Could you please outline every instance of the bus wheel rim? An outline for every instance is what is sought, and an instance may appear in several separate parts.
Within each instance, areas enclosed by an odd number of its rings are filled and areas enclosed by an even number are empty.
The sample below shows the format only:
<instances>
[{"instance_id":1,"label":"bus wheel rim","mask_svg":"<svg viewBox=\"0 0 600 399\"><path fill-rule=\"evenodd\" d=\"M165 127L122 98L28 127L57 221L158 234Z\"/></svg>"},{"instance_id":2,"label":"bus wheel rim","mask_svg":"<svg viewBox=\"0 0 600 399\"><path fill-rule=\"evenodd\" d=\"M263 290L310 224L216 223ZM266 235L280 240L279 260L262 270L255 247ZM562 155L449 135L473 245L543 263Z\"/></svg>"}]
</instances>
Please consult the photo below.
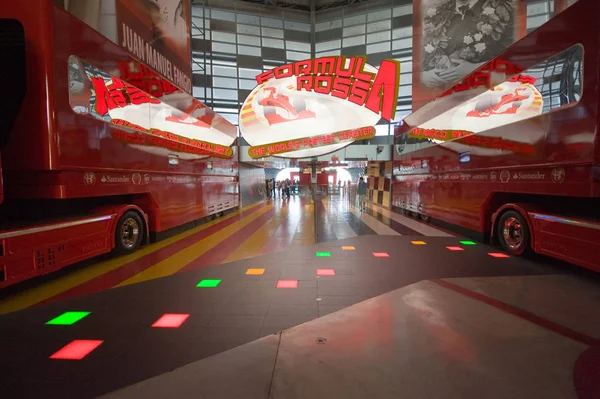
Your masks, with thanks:
<instances>
[{"instance_id":1,"label":"bus wheel rim","mask_svg":"<svg viewBox=\"0 0 600 399\"><path fill-rule=\"evenodd\" d=\"M140 233L140 227L137 221L133 218L127 218L123 223L121 227L121 239L123 246L129 249L134 247L138 241Z\"/></svg>"},{"instance_id":2,"label":"bus wheel rim","mask_svg":"<svg viewBox=\"0 0 600 399\"><path fill-rule=\"evenodd\" d=\"M502 233L504 241L509 248L513 250L517 250L523 245L524 239L524 234L523 227L519 220L513 217L509 217L504 221L503 226Z\"/></svg>"}]
</instances>

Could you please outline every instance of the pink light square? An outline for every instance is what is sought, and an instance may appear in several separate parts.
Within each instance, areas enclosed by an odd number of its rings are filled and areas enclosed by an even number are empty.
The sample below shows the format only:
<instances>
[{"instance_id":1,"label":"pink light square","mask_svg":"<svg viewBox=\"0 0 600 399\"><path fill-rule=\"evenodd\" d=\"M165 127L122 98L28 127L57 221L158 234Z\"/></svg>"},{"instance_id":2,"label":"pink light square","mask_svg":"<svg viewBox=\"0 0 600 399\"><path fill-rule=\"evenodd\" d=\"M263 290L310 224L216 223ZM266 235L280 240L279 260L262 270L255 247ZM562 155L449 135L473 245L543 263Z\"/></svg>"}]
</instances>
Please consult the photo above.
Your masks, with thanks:
<instances>
[{"instance_id":1,"label":"pink light square","mask_svg":"<svg viewBox=\"0 0 600 399\"><path fill-rule=\"evenodd\" d=\"M297 288L298 286L298 281L296 280L279 280L277 283L276 289L277 288Z\"/></svg>"},{"instance_id":2,"label":"pink light square","mask_svg":"<svg viewBox=\"0 0 600 399\"><path fill-rule=\"evenodd\" d=\"M502 253L498 253L490 252L492 253L488 253L488 255L493 257L496 258L509 258L510 256L506 254Z\"/></svg>"},{"instance_id":3,"label":"pink light square","mask_svg":"<svg viewBox=\"0 0 600 399\"><path fill-rule=\"evenodd\" d=\"M455 251L463 251L464 249L460 247L456 246L448 246L446 247L448 250Z\"/></svg>"},{"instance_id":4,"label":"pink light square","mask_svg":"<svg viewBox=\"0 0 600 399\"><path fill-rule=\"evenodd\" d=\"M373 255L375 257L390 257L388 253L382 252L374 252Z\"/></svg>"},{"instance_id":5,"label":"pink light square","mask_svg":"<svg viewBox=\"0 0 600 399\"><path fill-rule=\"evenodd\" d=\"M52 355L51 354L50 359L71 360L81 360L98 347L98 346L104 342L101 340L74 340Z\"/></svg>"},{"instance_id":6,"label":"pink light square","mask_svg":"<svg viewBox=\"0 0 600 399\"><path fill-rule=\"evenodd\" d=\"M335 276L335 270L333 269L317 269L317 273L316 271L317 276Z\"/></svg>"},{"instance_id":7,"label":"pink light square","mask_svg":"<svg viewBox=\"0 0 600 399\"><path fill-rule=\"evenodd\" d=\"M171 314L167 313L160 317L152 326L156 328L177 328L181 326L189 316L189 314Z\"/></svg>"}]
</instances>

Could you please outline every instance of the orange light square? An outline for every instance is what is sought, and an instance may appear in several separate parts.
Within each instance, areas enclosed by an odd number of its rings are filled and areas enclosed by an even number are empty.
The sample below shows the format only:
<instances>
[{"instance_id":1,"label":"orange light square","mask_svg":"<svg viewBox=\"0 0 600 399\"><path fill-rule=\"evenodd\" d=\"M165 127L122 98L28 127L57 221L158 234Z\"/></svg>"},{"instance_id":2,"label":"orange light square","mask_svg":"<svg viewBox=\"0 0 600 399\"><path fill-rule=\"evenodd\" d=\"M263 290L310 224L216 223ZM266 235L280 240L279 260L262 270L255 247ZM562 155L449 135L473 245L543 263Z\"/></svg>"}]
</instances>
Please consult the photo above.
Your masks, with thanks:
<instances>
[{"instance_id":1,"label":"orange light square","mask_svg":"<svg viewBox=\"0 0 600 399\"><path fill-rule=\"evenodd\" d=\"M456 246L448 246L446 247L448 250L455 251L463 251L464 249L460 247Z\"/></svg>"},{"instance_id":2,"label":"orange light square","mask_svg":"<svg viewBox=\"0 0 600 399\"><path fill-rule=\"evenodd\" d=\"M387 253L383 252L374 252L373 255L374 257L385 258L386 258L391 256Z\"/></svg>"},{"instance_id":3,"label":"orange light square","mask_svg":"<svg viewBox=\"0 0 600 399\"><path fill-rule=\"evenodd\" d=\"M260 275L264 274L265 270L264 268L250 268L249 270L248 268L245 274L248 275Z\"/></svg>"},{"instance_id":4,"label":"orange light square","mask_svg":"<svg viewBox=\"0 0 600 399\"><path fill-rule=\"evenodd\" d=\"M426 245L426 242L422 241L412 241L410 242L414 245Z\"/></svg>"},{"instance_id":5,"label":"orange light square","mask_svg":"<svg viewBox=\"0 0 600 399\"><path fill-rule=\"evenodd\" d=\"M355 250L355 247L353 246L342 246L342 250L349 251Z\"/></svg>"}]
</instances>

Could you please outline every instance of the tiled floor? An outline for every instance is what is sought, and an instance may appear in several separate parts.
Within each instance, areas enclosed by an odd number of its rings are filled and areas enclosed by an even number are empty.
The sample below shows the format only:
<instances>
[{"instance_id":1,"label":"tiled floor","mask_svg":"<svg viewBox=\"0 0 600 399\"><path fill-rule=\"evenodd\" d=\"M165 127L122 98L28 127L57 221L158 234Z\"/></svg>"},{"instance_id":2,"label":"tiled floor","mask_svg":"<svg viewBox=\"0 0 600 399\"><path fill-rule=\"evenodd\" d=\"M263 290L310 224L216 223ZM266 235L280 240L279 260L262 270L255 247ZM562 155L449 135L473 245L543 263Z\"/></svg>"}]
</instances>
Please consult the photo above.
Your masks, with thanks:
<instances>
[{"instance_id":1,"label":"tiled floor","mask_svg":"<svg viewBox=\"0 0 600 399\"><path fill-rule=\"evenodd\" d=\"M462 245L458 239L450 237L396 236L367 235L305 247L289 248L283 257L281 252L193 270L93 294L50 303L2 316L0 320L0 338L4 344L0 365L0 375L11 384L2 387L6 397L85 398L109 392L293 326L298 325L407 285L426 279L448 277L538 275L554 272L551 268L514 258L494 258L488 254L494 250L482 245ZM81 361L56 360L49 357L73 340L99 340L103 342ZM67 311L85 311L91 313L73 325L67 326L44 324ZM166 313L190 315L179 328L152 328L153 324ZM213 288L196 288L197 284L204 280L220 280ZM297 288L275 288L280 280L297 282ZM317 269L334 269L334 276L317 276ZM249 269L264 269L264 274L247 274ZM461 246L465 251L451 251L446 247ZM386 253L388 257L377 257L373 253Z\"/></svg>"}]
</instances>

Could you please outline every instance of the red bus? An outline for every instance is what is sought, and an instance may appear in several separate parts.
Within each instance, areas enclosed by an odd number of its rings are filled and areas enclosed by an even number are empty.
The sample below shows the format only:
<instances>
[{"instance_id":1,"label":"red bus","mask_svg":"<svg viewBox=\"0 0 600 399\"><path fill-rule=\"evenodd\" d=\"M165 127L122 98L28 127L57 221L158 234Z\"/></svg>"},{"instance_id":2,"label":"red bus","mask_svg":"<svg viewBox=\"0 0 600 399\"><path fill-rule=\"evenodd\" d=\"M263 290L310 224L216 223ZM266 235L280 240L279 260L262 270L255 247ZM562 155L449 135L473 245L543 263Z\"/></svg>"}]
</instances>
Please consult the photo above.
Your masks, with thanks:
<instances>
[{"instance_id":1,"label":"red bus","mask_svg":"<svg viewBox=\"0 0 600 399\"><path fill-rule=\"evenodd\" d=\"M466 234L498 243L511 255L521 255L529 250L595 270L600 270L600 184L600 139L597 135L599 98L599 23L600 3L595 0L579 1L507 49L495 59L484 65L439 97L407 117L395 133L393 200L394 209L425 219L433 218L456 226Z\"/></svg>"},{"instance_id":2,"label":"red bus","mask_svg":"<svg viewBox=\"0 0 600 399\"><path fill-rule=\"evenodd\" d=\"M238 206L238 167L234 144L237 133L235 126L125 52L122 48L49 0L40 0L33 6L24 2L14 2L0 11L0 47L4 56L0 68L5 93L0 98L1 119L0 130L1 161L0 166L0 288L111 251L130 253L152 240L158 239Z\"/></svg>"}]
</instances>

